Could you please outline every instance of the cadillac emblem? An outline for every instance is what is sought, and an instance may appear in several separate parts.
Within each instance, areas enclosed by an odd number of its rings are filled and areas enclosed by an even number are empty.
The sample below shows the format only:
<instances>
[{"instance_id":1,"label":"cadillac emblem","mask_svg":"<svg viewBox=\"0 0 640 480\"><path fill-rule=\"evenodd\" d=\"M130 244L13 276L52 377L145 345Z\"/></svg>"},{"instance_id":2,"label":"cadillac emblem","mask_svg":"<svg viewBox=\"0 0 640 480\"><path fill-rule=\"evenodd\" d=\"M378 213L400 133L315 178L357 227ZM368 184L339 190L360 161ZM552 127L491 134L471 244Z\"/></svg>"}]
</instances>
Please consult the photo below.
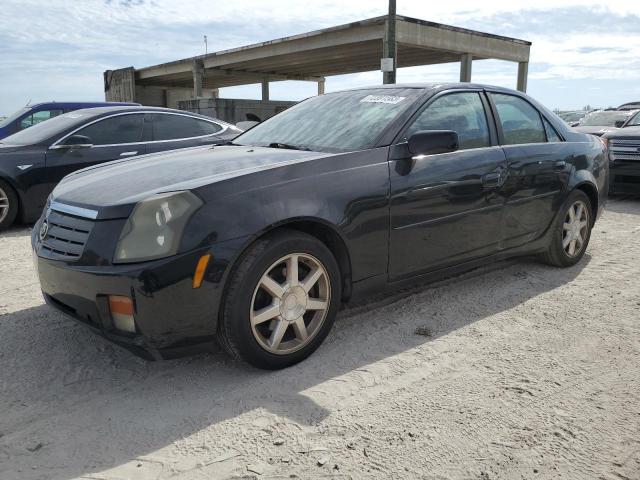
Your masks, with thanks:
<instances>
[{"instance_id":1,"label":"cadillac emblem","mask_svg":"<svg viewBox=\"0 0 640 480\"><path fill-rule=\"evenodd\" d=\"M39 231L39 235L40 241L44 241L47 236L49 228L49 225L47 219L45 219L42 224Z\"/></svg>"}]
</instances>

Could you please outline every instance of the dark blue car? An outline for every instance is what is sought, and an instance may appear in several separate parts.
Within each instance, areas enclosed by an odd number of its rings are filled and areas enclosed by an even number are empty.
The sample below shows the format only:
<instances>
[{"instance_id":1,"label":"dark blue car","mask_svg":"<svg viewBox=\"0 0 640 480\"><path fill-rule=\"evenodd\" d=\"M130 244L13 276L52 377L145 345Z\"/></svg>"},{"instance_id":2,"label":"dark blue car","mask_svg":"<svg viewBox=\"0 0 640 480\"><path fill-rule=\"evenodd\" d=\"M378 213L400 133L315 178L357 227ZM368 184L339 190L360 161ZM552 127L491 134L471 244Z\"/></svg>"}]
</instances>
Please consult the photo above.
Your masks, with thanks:
<instances>
[{"instance_id":1,"label":"dark blue car","mask_svg":"<svg viewBox=\"0 0 640 480\"><path fill-rule=\"evenodd\" d=\"M135 106L139 103L119 102L48 102L27 106L15 112L0 122L0 139L4 138L41 122L57 116L64 113L86 108L109 106Z\"/></svg>"}]
</instances>

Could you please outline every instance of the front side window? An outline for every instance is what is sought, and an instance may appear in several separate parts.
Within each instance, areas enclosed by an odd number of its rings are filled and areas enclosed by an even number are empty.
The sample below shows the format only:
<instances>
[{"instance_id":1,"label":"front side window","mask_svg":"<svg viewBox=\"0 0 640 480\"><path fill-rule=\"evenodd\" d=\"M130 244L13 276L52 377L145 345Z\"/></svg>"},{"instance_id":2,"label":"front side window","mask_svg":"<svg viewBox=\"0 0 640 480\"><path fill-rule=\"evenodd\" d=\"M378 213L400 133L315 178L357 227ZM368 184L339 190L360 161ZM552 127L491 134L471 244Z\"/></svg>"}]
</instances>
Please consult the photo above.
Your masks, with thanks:
<instances>
[{"instance_id":1,"label":"front side window","mask_svg":"<svg viewBox=\"0 0 640 480\"><path fill-rule=\"evenodd\" d=\"M92 124L74 133L74 135L81 135L89 138L88 143L95 145L112 145L141 142L143 130L143 114L126 114L107 118Z\"/></svg>"},{"instance_id":2,"label":"front side window","mask_svg":"<svg viewBox=\"0 0 640 480\"><path fill-rule=\"evenodd\" d=\"M63 113L63 110L43 110L35 112L27 116L20 121L20 128L21 130L32 126L49 119L57 116Z\"/></svg>"},{"instance_id":3,"label":"front side window","mask_svg":"<svg viewBox=\"0 0 640 480\"><path fill-rule=\"evenodd\" d=\"M417 96L424 92L420 89L402 88L379 88L347 91L326 94L310 98L291 107L249 130L235 139L234 143L243 145L266 146L277 144L287 145L293 148L299 148L325 152L346 152L372 148L378 139L398 116L413 104Z\"/></svg>"},{"instance_id":4,"label":"front side window","mask_svg":"<svg viewBox=\"0 0 640 480\"><path fill-rule=\"evenodd\" d=\"M491 145L489 131L485 111L479 94L474 92L464 92L448 94L437 99L433 102L420 114L409 128L406 134L407 139L416 132L424 130L452 130L458 134L460 149L467 149L487 147Z\"/></svg>"},{"instance_id":5,"label":"front side window","mask_svg":"<svg viewBox=\"0 0 640 480\"><path fill-rule=\"evenodd\" d=\"M503 133L505 145L511 145L537 143L546 143L546 133L539 112L530 104L524 100L515 96L503 94L491 94L497 110Z\"/></svg>"},{"instance_id":6,"label":"front side window","mask_svg":"<svg viewBox=\"0 0 640 480\"><path fill-rule=\"evenodd\" d=\"M153 130L153 141L166 140L177 140L210 135L222 130L221 126L215 123L200 119L183 115L163 114L152 114Z\"/></svg>"}]
</instances>

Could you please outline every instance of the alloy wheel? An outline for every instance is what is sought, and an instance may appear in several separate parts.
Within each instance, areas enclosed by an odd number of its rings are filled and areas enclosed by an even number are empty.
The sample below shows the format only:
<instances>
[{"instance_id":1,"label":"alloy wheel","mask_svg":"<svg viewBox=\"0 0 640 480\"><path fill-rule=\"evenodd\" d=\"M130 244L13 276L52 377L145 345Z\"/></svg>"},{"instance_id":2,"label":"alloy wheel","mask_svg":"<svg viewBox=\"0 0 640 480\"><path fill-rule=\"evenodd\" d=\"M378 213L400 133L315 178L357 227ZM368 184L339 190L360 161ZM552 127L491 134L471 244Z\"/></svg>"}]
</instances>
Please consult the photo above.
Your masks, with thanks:
<instances>
[{"instance_id":1,"label":"alloy wheel","mask_svg":"<svg viewBox=\"0 0 640 480\"><path fill-rule=\"evenodd\" d=\"M5 191L1 188L0 189L0 224L6 218L9 212L10 205L8 196Z\"/></svg>"},{"instance_id":2,"label":"alloy wheel","mask_svg":"<svg viewBox=\"0 0 640 480\"><path fill-rule=\"evenodd\" d=\"M589 224L589 213L588 208L584 202L578 200L571 205L565 216L563 227L562 247L567 255L572 258L578 256L581 252L585 245L588 234Z\"/></svg>"},{"instance_id":3,"label":"alloy wheel","mask_svg":"<svg viewBox=\"0 0 640 480\"><path fill-rule=\"evenodd\" d=\"M250 311L251 328L255 338L262 348L273 354L283 355L297 351L309 344L321 328L327 316L330 304L331 287L327 271L319 260L309 254L293 253L281 258L270 266L261 277L254 291Z\"/></svg>"}]
</instances>

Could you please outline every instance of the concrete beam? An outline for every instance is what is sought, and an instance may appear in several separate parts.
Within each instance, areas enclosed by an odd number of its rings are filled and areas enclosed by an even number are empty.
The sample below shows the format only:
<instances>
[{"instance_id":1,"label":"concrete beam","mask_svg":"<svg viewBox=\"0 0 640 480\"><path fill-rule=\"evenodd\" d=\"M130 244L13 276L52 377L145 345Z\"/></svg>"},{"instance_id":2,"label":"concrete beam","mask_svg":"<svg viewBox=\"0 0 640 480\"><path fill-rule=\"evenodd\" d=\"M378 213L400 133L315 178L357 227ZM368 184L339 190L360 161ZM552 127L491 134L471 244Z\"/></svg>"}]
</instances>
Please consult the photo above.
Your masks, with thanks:
<instances>
[{"instance_id":1,"label":"concrete beam","mask_svg":"<svg viewBox=\"0 0 640 480\"><path fill-rule=\"evenodd\" d=\"M473 58L471 54L463 54L461 58L460 71L460 82L471 82L472 72L472 62Z\"/></svg>"},{"instance_id":2,"label":"concrete beam","mask_svg":"<svg viewBox=\"0 0 640 480\"><path fill-rule=\"evenodd\" d=\"M524 62L529 61L530 45L526 43L513 41L489 35L483 35L479 32L463 31L456 29L439 27L431 25L404 21L399 18L396 25L396 34L398 43L403 43L430 49L462 53L468 53L476 57L492 58L511 61Z\"/></svg>"},{"instance_id":3,"label":"concrete beam","mask_svg":"<svg viewBox=\"0 0 640 480\"><path fill-rule=\"evenodd\" d=\"M311 81L316 82L324 78L323 77L307 75L274 73L258 71L217 68L213 68L211 69L206 69L207 78L212 78L218 76L247 77L260 79L261 78L267 78L271 81L283 81L288 80Z\"/></svg>"},{"instance_id":4,"label":"concrete beam","mask_svg":"<svg viewBox=\"0 0 640 480\"><path fill-rule=\"evenodd\" d=\"M521 91L526 93L527 88L528 72L528 62L519 62L518 67L517 86L517 90Z\"/></svg>"},{"instance_id":5,"label":"concrete beam","mask_svg":"<svg viewBox=\"0 0 640 480\"><path fill-rule=\"evenodd\" d=\"M264 101L268 101L269 99L269 80L267 79L263 79L261 84L262 88L262 100Z\"/></svg>"}]
</instances>

